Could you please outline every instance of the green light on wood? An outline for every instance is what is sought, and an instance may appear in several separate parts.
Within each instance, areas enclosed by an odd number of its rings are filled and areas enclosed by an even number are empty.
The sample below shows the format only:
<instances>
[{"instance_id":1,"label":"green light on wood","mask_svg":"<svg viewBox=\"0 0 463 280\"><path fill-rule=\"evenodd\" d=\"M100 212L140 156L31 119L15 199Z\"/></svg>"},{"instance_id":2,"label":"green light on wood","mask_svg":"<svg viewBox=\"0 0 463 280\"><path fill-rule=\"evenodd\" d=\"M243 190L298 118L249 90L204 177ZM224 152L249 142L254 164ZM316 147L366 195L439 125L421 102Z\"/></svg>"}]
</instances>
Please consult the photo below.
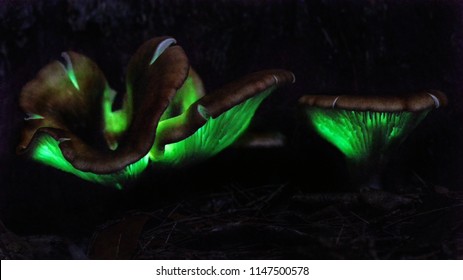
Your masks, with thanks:
<instances>
[{"instance_id":1,"label":"green light on wood","mask_svg":"<svg viewBox=\"0 0 463 280\"><path fill-rule=\"evenodd\" d=\"M418 112L383 112L361 111L352 111L337 109L327 109L312 107L306 111L315 129L320 135L339 149L348 158L357 161L368 158L373 153L384 153L392 146L399 143L404 140L406 136L426 115L428 111Z\"/></svg>"},{"instance_id":2,"label":"green light on wood","mask_svg":"<svg viewBox=\"0 0 463 280\"><path fill-rule=\"evenodd\" d=\"M225 112L216 118L209 118L206 124L189 137L181 141L166 145L164 152L150 151L151 161L174 165L179 165L188 163L194 161L206 159L215 155L233 143L248 127L256 110L261 103L270 93L273 89L271 88L250 99L249 99Z\"/></svg>"},{"instance_id":3,"label":"green light on wood","mask_svg":"<svg viewBox=\"0 0 463 280\"><path fill-rule=\"evenodd\" d=\"M149 162L149 156L147 155L138 161L115 173L109 174L97 174L89 172L84 172L73 167L64 157L59 147L59 142L50 136L48 135L43 135L38 140L36 148L32 154L32 158L44 164L75 175L85 180L106 185L112 185L121 190L123 183L136 177L145 170Z\"/></svg>"}]
</instances>

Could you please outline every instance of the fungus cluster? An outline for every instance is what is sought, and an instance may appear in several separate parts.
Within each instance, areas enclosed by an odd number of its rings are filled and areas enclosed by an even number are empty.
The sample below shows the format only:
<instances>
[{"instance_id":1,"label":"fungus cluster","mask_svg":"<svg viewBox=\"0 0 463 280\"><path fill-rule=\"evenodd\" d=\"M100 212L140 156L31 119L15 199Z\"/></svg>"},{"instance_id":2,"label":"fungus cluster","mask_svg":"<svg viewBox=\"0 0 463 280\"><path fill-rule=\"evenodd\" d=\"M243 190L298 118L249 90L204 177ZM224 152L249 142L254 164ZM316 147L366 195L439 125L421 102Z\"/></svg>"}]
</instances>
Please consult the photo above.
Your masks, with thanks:
<instances>
[{"instance_id":1,"label":"fungus cluster","mask_svg":"<svg viewBox=\"0 0 463 280\"><path fill-rule=\"evenodd\" d=\"M56 61L45 66L34 79L25 85L20 96L20 106L27 115L17 150L17 154L27 154L39 162L76 175L86 180L121 188L124 182L135 177L148 167L149 162L179 165L213 156L235 141L247 127L260 103L275 89L294 81L294 74L285 70L267 70L248 75L206 95L200 78L191 67L183 50L171 37L160 37L149 40L139 48L128 63L126 82L126 90L122 107L113 111L116 93L109 85L103 73L93 61L86 56L73 52L62 53L66 64Z\"/></svg>"},{"instance_id":2,"label":"fungus cluster","mask_svg":"<svg viewBox=\"0 0 463 280\"><path fill-rule=\"evenodd\" d=\"M347 158L354 179L360 188L381 188L380 177L382 170L387 163L390 154L422 120L430 110L445 105L447 100L444 94L438 91L428 91L400 97L360 96L346 95L341 96L319 95L306 95L299 100L316 132L339 149Z\"/></svg>"},{"instance_id":3,"label":"fungus cluster","mask_svg":"<svg viewBox=\"0 0 463 280\"><path fill-rule=\"evenodd\" d=\"M190 66L183 49L171 37L159 37L147 41L137 50L128 63L125 92L121 109L114 110L114 102L117 94L110 86L102 72L94 62L86 56L73 52L62 53L65 63L54 61L45 66L34 79L25 85L20 96L20 106L27 115L16 153L29 155L35 160L90 181L122 188L124 182L132 179L145 170L151 162L155 164L178 165L186 164L213 156L231 144L245 131L262 101L277 88L294 82L294 74L285 70L266 70L250 74L226 85L207 95L200 77ZM305 95L300 100L313 126L320 135L339 149L346 157L354 177L360 178L359 187L380 188L379 177L391 151L398 146L431 110L446 104L447 100L444 94L438 91L428 91L404 97L393 97Z\"/></svg>"}]
</instances>

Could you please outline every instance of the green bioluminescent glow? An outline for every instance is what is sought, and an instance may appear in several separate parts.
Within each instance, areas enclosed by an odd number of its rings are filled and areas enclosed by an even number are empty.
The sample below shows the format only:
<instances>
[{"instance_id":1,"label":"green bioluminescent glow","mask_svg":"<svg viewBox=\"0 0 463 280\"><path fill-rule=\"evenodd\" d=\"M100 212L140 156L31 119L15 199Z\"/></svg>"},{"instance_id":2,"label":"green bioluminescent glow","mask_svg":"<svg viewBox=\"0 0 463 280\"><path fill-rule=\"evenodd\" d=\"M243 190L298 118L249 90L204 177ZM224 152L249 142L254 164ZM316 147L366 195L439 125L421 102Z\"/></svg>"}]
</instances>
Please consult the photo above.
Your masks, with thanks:
<instances>
[{"instance_id":1,"label":"green bioluminescent glow","mask_svg":"<svg viewBox=\"0 0 463 280\"><path fill-rule=\"evenodd\" d=\"M70 68L69 67L67 73L69 78L74 86L77 90L80 90L79 85L77 81L76 75L75 74L74 69Z\"/></svg>"},{"instance_id":2,"label":"green bioluminescent glow","mask_svg":"<svg viewBox=\"0 0 463 280\"><path fill-rule=\"evenodd\" d=\"M383 112L361 111L353 111L338 109L328 109L312 107L306 111L315 129L320 135L339 149L348 158L357 161L367 158L374 152L384 153L392 145L396 143L400 143L405 137L426 115L428 111L418 112Z\"/></svg>"},{"instance_id":3,"label":"green bioluminescent glow","mask_svg":"<svg viewBox=\"0 0 463 280\"><path fill-rule=\"evenodd\" d=\"M66 60L66 66L64 67L67 75L70 80L75 88L78 90L80 90L80 89L75 73L74 69L72 65L72 62L68 54L66 53L62 53L62 57Z\"/></svg>"},{"instance_id":4,"label":"green bioluminescent glow","mask_svg":"<svg viewBox=\"0 0 463 280\"><path fill-rule=\"evenodd\" d=\"M112 90L108 85L104 92L102 107L103 112L104 126L104 131L108 138L109 134L116 139L107 139L108 144L111 150L116 149L118 144L117 141L118 136L122 135L128 128L130 123L131 116L131 112L130 107L127 103L128 102L124 103L124 107L122 109L115 111L112 109L115 96L116 96L116 92Z\"/></svg>"},{"instance_id":5,"label":"green bioluminescent glow","mask_svg":"<svg viewBox=\"0 0 463 280\"><path fill-rule=\"evenodd\" d=\"M169 106L166 110L161 117L161 121L166 119L171 118L186 111L192 104L202 97L202 93L199 92L195 85L193 77L189 75L182 86L177 92Z\"/></svg>"},{"instance_id":6,"label":"green bioluminescent glow","mask_svg":"<svg viewBox=\"0 0 463 280\"><path fill-rule=\"evenodd\" d=\"M136 177L145 170L149 162L149 156L147 155L142 158L138 161L126 167L122 170L111 174L97 174L89 172L84 172L73 167L64 157L59 147L59 142L50 136L48 135L42 135L37 141L37 145L32 155L33 159L44 164L75 175L81 178L89 181L106 185L112 185L119 189L123 188L123 183Z\"/></svg>"},{"instance_id":7,"label":"green bioluminescent glow","mask_svg":"<svg viewBox=\"0 0 463 280\"><path fill-rule=\"evenodd\" d=\"M183 112L187 110L190 106L200 98L202 97L201 93L198 90L195 85L194 80L191 76L188 76L188 77L181 88L179 89L177 93L174 97L174 99L173 103L176 104L180 104L181 108L180 107L182 113Z\"/></svg>"},{"instance_id":8,"label":"green bioluminescent glow","mask_svg":"<svg viewBox=\"0 0 463 280\"><path fill-rule=\"evenodd\" d=\"M215 155L233 143L245 130L249 125L254 114L260 104L270 93L274 89L269 89L249 99L225 112L216 118L209 118L206 124L189 137L181 141L166 145L164 153L150 152L151 160L157 162L165 164L178 165L184 164L192 161L204 159L211 157Z\"/></svg>"}]
</instances>

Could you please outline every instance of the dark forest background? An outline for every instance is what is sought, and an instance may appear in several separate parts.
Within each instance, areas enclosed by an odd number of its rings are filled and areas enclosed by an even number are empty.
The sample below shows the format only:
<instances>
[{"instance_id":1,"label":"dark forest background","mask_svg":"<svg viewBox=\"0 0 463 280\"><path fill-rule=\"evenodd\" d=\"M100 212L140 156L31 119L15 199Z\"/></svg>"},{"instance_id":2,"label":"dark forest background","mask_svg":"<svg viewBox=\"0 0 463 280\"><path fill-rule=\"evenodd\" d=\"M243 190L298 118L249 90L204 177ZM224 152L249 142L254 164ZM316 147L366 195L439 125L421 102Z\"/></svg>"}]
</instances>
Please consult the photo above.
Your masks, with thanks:
<instances>
[{"instance_id":1,"label":"dark forest background","mask_svg":"<svg viewBox=\"0 0 463 280\"><path fill-rule=\"evenodd\" d=\"M0 8L0 217L8 228L19 234L59 234L72 238L87 235L99 224L133 209L148 211L199 194L213 194L233 184L244 188L289 182L308 191L342 191L347 177L342 154L312 133L296 106L298 98L305 94L320 94L398 95L428 89L442 90L449 98L449 106L432 112L401 146L399 156L393 163L397 178L388 178L389 183L399 188L410 185L437 186L452 192L462 191L463 175L463 156L461 146L463 142L463 3L459 1L415 0L402 1L274 0L264 1L226 0L169 0L129 1L92 0L2 1ZM182 46L209 91L248 73L269 68L282 68L294 71L297 83L273 94L258 111L249 130L280 132L286 139L286 146L277 149L248 151L232 147L211 160L185 170L156 170L144 176L128 191L121 192L93 184L16 156L14 152L24 116L18 106L18 97L22 87L47 63L60 57L62 51L73 50L87 55L97 63L114 89L123 93L127 62L136 49L148 38L170 34Z\"/></svg>"}]
</instances>

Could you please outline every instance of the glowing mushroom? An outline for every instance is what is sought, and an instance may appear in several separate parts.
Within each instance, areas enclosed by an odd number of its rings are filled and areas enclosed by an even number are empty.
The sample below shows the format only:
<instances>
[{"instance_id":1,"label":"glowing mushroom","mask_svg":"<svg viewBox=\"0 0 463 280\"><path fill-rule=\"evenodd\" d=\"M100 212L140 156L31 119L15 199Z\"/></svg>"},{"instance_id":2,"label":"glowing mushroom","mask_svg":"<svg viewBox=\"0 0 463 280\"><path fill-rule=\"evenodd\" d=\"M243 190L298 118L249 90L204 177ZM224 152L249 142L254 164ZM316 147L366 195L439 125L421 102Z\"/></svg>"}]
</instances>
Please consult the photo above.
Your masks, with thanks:
<instances>
[{"instance_id":1,"label":"glowing mushroom","mask_svg":"<svg viewBox=\"0 0 463 280\"><path fill-rule=\"evenodd\" d=\"M121 110L113 110L116 92L111 89L102 72L93 61L83 55L72 52L63 53L65 64L58 61L51 62L40 71L35 79L24 86L20 96L20 106L27 115L17 150L17 154L27 154L39 162L76 175L87 180L120 188L124 182L133 178L146 169L150 160L176 164L212 155L229 145L247 126L257 106L272 90L293 80L293 74L284 70L271 70L252 74L219 90L214 94L203 96L204 92L200 78L189 66L188 60L182 48L170 36L150 39L138 49L128 64L126 92Z\"/></svg>"},{"instance_id":2,"label":"glowing mushroom","mask_svg":"<svg viewBox=\"0 0 463 280\"><path fill-rule=\"evenodd\" d=\"M178 116L161 121L158 128L158 137L150 153L151 159L155 162L171 164L184 164L194 160L199 160L213 156L234 142L244 131L248 126L257 108L268 95L278 87L295 81L294 75L290 72L283 70L267 70L250 74L219 89L195 101L187 108L183 106L183 111ZM198 81L192 84L202 88L201 83Z\"/></svg>"},{"instance_id":3,"label":"glowing mushroom","mask_svg":"<svg viewBox=\"0 0 463 280\"><path fill-rule=\"evenodd\" d=\"M420 122L430 110L446 105L447 101L446 97L441 91L428 91L404 97L352 96L347 95L339 96L317 95L305 95L299 101L304 108L316 132L339 149L347 158L353 176L360 187L381 188L380 179L381 171L387 162L390 151L399 145L406 137Z\"/></svg>"}]
</instances>

